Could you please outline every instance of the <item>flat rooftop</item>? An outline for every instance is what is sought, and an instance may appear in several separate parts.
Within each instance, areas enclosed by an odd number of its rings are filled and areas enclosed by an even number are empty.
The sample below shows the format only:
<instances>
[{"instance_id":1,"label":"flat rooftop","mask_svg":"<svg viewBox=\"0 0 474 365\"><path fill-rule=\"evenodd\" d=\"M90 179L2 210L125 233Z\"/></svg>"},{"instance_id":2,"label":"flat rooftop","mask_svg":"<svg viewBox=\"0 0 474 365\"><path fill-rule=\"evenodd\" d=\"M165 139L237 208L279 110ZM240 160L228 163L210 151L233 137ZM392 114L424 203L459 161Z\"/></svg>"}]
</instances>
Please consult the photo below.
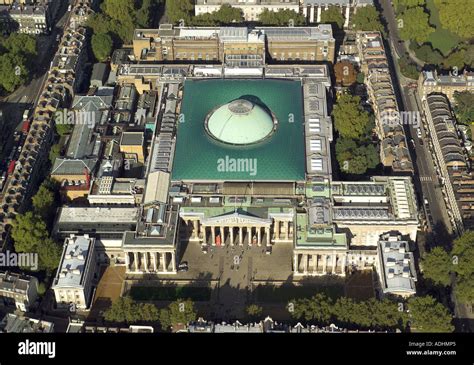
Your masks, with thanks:
<instances>
[{"instance_id":1,"label":"flat rooftop","mask_svg":"<svg viewBox=\"0 0 474 365\"><path fill-rule=\"evenodd\" d=\"M64 251L60 266L56 275L54 282L53 287L79 287L83 285L83 280L84 274L87 268L88 258L92 251L96 239L90 238L87 236L73 236L75 237L66 238Z\"/></svg>"},{"instance_id":2,"label":"flat rooftop","mask_svg":"<svg viewBox=\"0 0 474 365\"><path fill-rule=\"evenodd\" d=\"M100 222L113 223L122 223L137 222L138 218L138 208L118 207L111 208L107 207L62 207L59 212L59 217L58 222L61 223L71 222L94 223Z\"/></svg>"}]
</instances>

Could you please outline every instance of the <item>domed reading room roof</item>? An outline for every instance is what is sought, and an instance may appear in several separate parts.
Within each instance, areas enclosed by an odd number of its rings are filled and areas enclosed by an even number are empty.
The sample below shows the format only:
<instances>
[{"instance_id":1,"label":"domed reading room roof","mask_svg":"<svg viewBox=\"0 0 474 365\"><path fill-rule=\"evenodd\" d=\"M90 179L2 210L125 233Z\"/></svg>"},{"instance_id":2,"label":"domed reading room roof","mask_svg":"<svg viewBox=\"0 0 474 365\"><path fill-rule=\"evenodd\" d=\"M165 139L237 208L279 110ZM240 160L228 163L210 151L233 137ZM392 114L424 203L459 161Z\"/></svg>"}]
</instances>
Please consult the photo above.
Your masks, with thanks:
<instances>
[{"instance_id":1,"label":"domed reading room roof","mask_svg":"<svg viewBox=\"0 0 474 365\"><path fill-rule=\"evenodd\" d=\"M258 142L269 136L274 131L274 124L272 115L266 110L260 106L244 99L237 99L229 103L223 105L211 112L206 119L206 130L212 137L222 142L237 145L244 145Z\"/></svg>"}]
</instances>

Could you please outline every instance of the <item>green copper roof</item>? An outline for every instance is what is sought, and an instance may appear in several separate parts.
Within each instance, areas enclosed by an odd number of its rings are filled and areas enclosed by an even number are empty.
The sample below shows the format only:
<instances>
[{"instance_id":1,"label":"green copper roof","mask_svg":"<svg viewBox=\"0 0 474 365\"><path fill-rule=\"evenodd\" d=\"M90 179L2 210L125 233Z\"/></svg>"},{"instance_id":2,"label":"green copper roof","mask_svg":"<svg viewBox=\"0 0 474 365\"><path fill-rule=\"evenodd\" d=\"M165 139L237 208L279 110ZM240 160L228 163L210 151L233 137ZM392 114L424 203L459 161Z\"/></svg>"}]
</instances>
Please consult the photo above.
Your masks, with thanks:
<instances>
[{"instance_id":1,"label":"green copper roof","mask_svg":"<svg viewBox=\"0 0 474 365\"><path fill-rule=\"evenodd\" d=\"M299 81L285 80L186 80L184 86L184 94L181 111L182 117L177 129L177 141L172 173L172 180L196 181L303 181L305 177L305 155L301 84Z\"/></svg>"},{"instance_id":2,"label":"green copper roof","mask_svg":"<svg viewBox=\"0 0 474 365\"><path fill-rule=\"evenodd\" d=\"M210 135L220 141L227 143L238 145L252 144L267 138L272 132L274 128L273 118L269 112L260 106L248 100L242 99L237 99L229 103L225 104L209 114L207 122L207 130Z\"/></svg>"}]
</instances>

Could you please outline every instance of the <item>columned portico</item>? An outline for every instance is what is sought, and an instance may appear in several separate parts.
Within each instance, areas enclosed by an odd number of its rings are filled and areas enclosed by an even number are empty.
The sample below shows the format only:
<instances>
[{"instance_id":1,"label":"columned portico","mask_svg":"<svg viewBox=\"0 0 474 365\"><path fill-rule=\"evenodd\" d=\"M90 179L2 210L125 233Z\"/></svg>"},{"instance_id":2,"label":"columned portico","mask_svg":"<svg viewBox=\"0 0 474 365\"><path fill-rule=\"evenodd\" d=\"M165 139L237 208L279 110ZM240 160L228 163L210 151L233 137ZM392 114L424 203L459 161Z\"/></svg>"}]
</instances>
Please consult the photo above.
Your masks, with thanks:
<instances>
[{"instance_id":1,"label":"columned portico","mask_svg":"<svg viewBox=\"0 0 474 365\"><path fill-rule=\"evenodd\" d=\"M313 250L309 251L294 251L293 262L293 270L295 276L311 276L332 275L345 276L346 271L347 255L347 251L332 251Z\"/></svg>"},{"instance_id":2,"label":"columned portico","mask_svg":"<svg viewBox=\"0 0 474 365\"><path fill-rule=\"evenodd\" d=\"M174 251L134 251L132 252L126 252L125 255L126 272L130 274L142 274L146 273L157 274L176 274L176 257Z\"/></svg>"}]
</instances>

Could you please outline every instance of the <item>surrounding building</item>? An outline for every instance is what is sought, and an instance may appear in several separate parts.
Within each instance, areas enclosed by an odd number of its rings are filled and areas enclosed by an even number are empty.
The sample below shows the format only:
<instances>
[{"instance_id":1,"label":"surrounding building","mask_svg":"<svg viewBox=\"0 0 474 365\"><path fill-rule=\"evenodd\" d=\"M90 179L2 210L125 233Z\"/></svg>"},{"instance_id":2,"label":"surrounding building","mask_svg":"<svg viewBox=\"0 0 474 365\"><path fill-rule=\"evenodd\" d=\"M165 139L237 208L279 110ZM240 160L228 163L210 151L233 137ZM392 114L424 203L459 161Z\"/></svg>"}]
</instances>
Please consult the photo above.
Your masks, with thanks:
<instances>
[{"instance_id":1,"label":"surrounding building","mask_svg":"<svg viewBox=\"0 0 474 365\"><path fill-rule=\"evenodd\" d=\"M260 15L264 9L272 11L287 10L291 10L299 14L300 6L300 0L196 0L194 8L196 16L202 14L211 13L219 10L222 5L226 4L241 10L245 21L258 21Z\"/></svg>"},{"instance_id":2,"label":"surrounding building","mask_svg":"<svg viewBox=\"0 0 474 365\"><path fill-rule=\"evenodd\" d=\"M382 37L379 32L357 32L357 38L359 53L359 57L362 63L361 71L364 72L369 95L375 113L376 121L376 132L381 142L380 155L381 161L384 166L389 167L396 173L404 173L408 174L413 173L413 164L409 152L403 124L412 123L419 123L419 117L406 118L406 115L401 113L398 106L394 90L392 77L384 47Z\"/></svg>"},{"instance_id":3,"label":"surrounding building","mask_svg":"<svg viewBox=\"0 0 474 365\"><path fill-rule=\"evenodd\" d=\"M87 235L79 236L72 235L65 240L61 261L55 278L52 285L52 289L54 292L57 305L59 308L63 307L71 309L74 305L74 311L78 309L88 309L91 302L93 291L93 281L96 277L97 269L95 249L95 239Z\"/></svg>"},{"instance_id":4,"label":"surrounding building","mask_svg":"<svg viewBox=\"0 0 474 365\"><path fill-rule=\"evenodd\" d=\"M10 313L6 315L0 323L0 333L21 333L25 334L42 333L54 333L54 324L51 322L35 319L27 317L18 316Z\"/></svg>"},{"instance_id":5,"label":"surrounding building","mask_svg":"<svg viewBox=\"0 0 474 365\"><path fill-rule=\"evenodd\" d=\"M13 220L33 192L33 188L37 185L41 170L48 159L48 155L53 139L53 126L55 114L58 109L68 107L78 87L81 83L84 69L83 64L86 58L85 45L87 40L85 28L69 22L65 27L62 39L40 94L38 102L32 114L31 121L20 155L13 165L13 169L5 187L7 193L0 198L3 209L0 213L0 246L4 246L8 238L8 233ZM83 1L81 6L88 6Z\"/></svg>"},{"instance_id":6,"label":"surrounding building","mask_svg":"<svg viewBox=\"0 0 474 365\"><path fill-rule=\"evenodd\" d=\"M355 14L358 8L369 5L374 5L374 0L301 0L301 11L303 15L307 18L310 23L321 23L321 15L324 10L328 9L329 6L336 6L340 8L341 12L344 16L345 21L343 27L348 28L350 24L351 14Z\"/></svg>"},{"instance_id":7,"label":"surrounding building","mask_svg":"<svg viewBox=\"0 0 474 365\"><path fill-rule=\"evenodd\" d=\"M0 272L0 300L6 305L13 304L18 309L24 312L28 312L30 308L35 302L37 297L38 281L35 277L8 272Z\"/></svg>"},{"instance_id":8,"label":"surrounding building","mask_svg":"<svg viewBox=\"0 0 474 365\"><path fill-rule=\"evenodd\" d=\"M39 0L37 1L23 0L21 1L0 1L0 23L2 23L7 32L12 32L16 31L23 33L34 35L44 34L48 34L51 30L54 18L58 9L60 0Z\"/></svg>"},{"instance_id":9,"label":"surrounding building","mask_svg":"<svg viewBox=\"0 0 474 365\"><path fill-rule=\"evenodd\" d=\"M262 66L268 62L291 61L334 61L335 40L333 39L331 24L322 24L312 27L262 27L258 28L236 27L176 27L164 24L158 29L136 29L133 40L134 57L136 61L142 60L159 62L163 61L200 62L222 63L231 67L255 67Z\"/></svg>"},{"instance_id":10,"label":"surrounding building","mask_svg":"<svg viewBox=\"0 0 474 365\"><path fill-rule=\"evenodd\" d=\"M378 272L380 279L381 287L383 294L391 294L399 296L406 297L416 294L416 289L415 284L417 280L417 276L415 267L413 254L410 250L408 241L401 240L401 235L396 235L386 234L380 239L378 250L379 268Z\"/></svg>"},{"instance_id":11,"label":"surrounding building","mask_svg":"<svg viewBox=\"0 0 474 365\"><path fill-rule=\"evenodd\" d=\"M441 93L446 95L450 102L454 102L454 93L466 91L474 92L474 73L467 72L457 75L449 74L451 75L440 75L435 71L424 71L420 73L418 81L418 91L420 95L420 98L425 98L432 93Z\"/></svg>"},{"instance_id":12,"label":"surrounding building","mask_svg":"<svg viewBox=\"0 0 474 365\"><path fill-rule=\"evenodd\" d=\"M447 96L439 93L434 93L422 97L422 102L424 113L427 123L427 130L431 138L430 145L434 151L435 159L443 188L444 199L448 207L448 214L454 227L459 232L464 231L464 226L468 227L474 218L474 204L470 187L474 182L470 161L468 159L468 152L461 143L460 133Z\"/></svg>"}]
</instances>

